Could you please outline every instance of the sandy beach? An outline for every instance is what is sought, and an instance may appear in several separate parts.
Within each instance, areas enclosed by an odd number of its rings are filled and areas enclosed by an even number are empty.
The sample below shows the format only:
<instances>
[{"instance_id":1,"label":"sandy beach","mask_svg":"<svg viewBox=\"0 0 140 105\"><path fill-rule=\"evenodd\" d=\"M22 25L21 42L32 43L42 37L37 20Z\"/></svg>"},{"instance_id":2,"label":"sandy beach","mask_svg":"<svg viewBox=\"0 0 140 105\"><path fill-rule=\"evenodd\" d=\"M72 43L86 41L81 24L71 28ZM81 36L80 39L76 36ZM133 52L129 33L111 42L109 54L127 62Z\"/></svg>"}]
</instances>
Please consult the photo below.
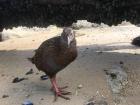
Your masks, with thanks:
<instances>
[{"instance_id":1,"label":"sandy beach","mask_svg":"<svg viewBox=\"0 0 140 105\"><path fill-rule=\"evenodd\" d=\"M130 24L125 25L121 25L109 27L83 28L76 30L76 35L78 51L78 56L76 60L63 70L57 74L57 78L59 85L63 86L67 85L69 86L68 90L72 92L72 95L68 96L72 99L68 101L58 98L57 102L53 102L54 97L52 91L50 91L51 85L49 79L44 81L40 80L40 76L44 74L44 73L38 71L36 67L27 60L28 57L32 57L34 50L38 48L43 41L55 36L61 34L62 28L51 26L47 28L38 28L32 29L24 28L20 27L6 30L3 31L4 39L8 39L0 43L0 101L0 105L20 105L27 99L31 100L35 105L84 105L90 98L95 97L104 97L108 104L109 105L117 105L114 101L114 96L108 84L104 70L111 67L116 66L120 66L120 61L122 61L128 75L128 84L120 94L121 100L118 105L139 105L140 101L140 48L132 45L131 44L132 39L140 35L140 27L135 27L137 26ZM12 80L16 77L24 77L29 79L25 80L18 83L12 83ZM32 67L34 73L30 75L25 75ZM82 85L82 89L77 89L78 85ZM3 95L7 95L10 96L6 98L2 98Z\"/></svg>"}]
</instances>

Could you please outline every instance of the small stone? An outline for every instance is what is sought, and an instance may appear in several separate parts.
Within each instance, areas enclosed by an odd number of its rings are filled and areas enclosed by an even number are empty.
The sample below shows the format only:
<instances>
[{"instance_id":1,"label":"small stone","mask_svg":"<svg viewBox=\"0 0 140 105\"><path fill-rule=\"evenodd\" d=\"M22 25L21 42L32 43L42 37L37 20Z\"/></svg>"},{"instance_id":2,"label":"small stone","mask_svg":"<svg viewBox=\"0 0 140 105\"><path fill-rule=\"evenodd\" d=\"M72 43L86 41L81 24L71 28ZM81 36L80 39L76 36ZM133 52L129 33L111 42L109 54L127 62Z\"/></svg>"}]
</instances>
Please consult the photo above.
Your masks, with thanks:
<instances>
[{"instance_id":1,"label":"small stone","mask_svg":"<svg viewBox=\"0 0 140 105\"><path fill-rule=\"evenodd\" d=\"M43 75L39 78L42 80L47 80L48 78L48 76L47 75Z\"/></svg>"},{"instance_id":2,"label":"small stone","mask_svg":"<svg viewBox=\"0 0 140 105\"><path fill-rule=\"evenodd\" d=\"M77 88L79 89L83 88L83 85L81 84L79 84Z\"/></svg>"},{"instance_id":3,"label":"small stone","mask_svg":"<svg viewBox=\"0 0 140 105\"><path fill-rule=\"evenodd\" d=\"M94 102L90 102L85 105L95 105L95 103Z\"/></svg>"},{"instance_id":4,"label":"small stone","mask_svg":"<svg viewBox=\"0 0 140 105\"><path fill-rule=\"evenodd\" d=\"M8 95L3 95L2 98L6 98L10 96Z\"/></svg>"},{"instance_id":5,"label":"small stone","mask_svg":"<svg viewBox=\"0 0 140 105\"><path fill-rule=\"evenodd\" d=\"M31 68L25 75L33 74L33 69Z\"/></svg>"},{"instance_id":6,"label":"small stone","mask_svg":"<svg viewBox=\"0 0 140 105\"><path fill-rule=\"evenodd\" d=\"M120 64L124 64L124 62L122 61L120 61Z\"/></svg>"},{"instance_id":7,"label":"small stone","mask_svg":"<svg viewBox=\"0 0 140 105\"><path fill-rule=\"evenodd\" d=\"M102 54L104 52L100 51L99 50L98 54Z\"/></svg>"},{"instance_id":8,"label":"small stone","mask_svg":"<svg viewBox=\"0 0 140 105\"><path fill-rule=\"evenodd\" d=\"M1 74L2 77L6 75L5 74Z\"/></svg>"},{"instance_id":9,"label":"small stone","mask_svg":"<svg viewBox=\"0 0 140 105\"><path fill-rule=\"evenodd\" d=\"M28 94L26 95L24 96L26 97L30 97L30 95Z\"/></svg>"},{"instance_id":10,"label":"small stone","mask_svg":"<svg viewBox=\"0 0 140 105\"><path fill-rule=\"evenodd\" d=\"M97 99L95 100L89 101L84 105L108 105L108 103L103 99Z\"/></svg>"},{"instance_id":11,"label":"small stone","mask_svg":"<svg viewBox=\"0 0 140 105\"><path fill-rule=\"evenodd\" d=\"M44 100L44 98L41 98L41 100Z\"/></svg>"},{"instance_id":12,"label":"small stone","mask_svg":"<svg viewBox=\"0 0 140 105\"><path fill-rule=\"evenodd\" d=\"M22 105L33 105L33 103L29 100L25 100L27 101L24 101Z\"/></svg>"},{"instance_id":13,"label":"small stone","mask_svg":"<svg viewBox=\"0 0 140 105\"><path fill-rule=\"evenodd\" d=\"M117 77L118 76L114 73L110 73L110 75L112 79L116 79Z\"/></svg>"},{"instance_id":14,"label":"small stone","mask_svg":"<svg viewBox=\"0 0 140 105\"><path fill-rule=\"evenodd\" d=\"M13 79L12 83L16 83L20 82L24 80L27 80L27 78L21 78L17 77Z\"/></svg>"}]
</instances>

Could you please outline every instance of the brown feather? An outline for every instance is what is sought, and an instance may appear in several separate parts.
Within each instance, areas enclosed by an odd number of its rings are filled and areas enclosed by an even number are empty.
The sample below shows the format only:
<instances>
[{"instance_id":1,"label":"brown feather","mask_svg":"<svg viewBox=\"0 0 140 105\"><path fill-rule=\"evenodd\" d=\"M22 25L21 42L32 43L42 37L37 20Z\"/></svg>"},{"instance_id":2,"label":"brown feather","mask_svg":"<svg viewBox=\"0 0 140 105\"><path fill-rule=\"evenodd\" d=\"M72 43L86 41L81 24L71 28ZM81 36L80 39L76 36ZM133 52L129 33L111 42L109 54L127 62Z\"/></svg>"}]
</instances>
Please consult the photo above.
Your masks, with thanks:
<instances>
[{"instance_id":1,"label":"brown feather","mask_svg":"<svg viewBox=\"0 0 140 105\"><path fill-rule=\"evenodd\" d=\"M36 66L38 69L46 73L48 76L53 77L58 72L63 69L69 64L73 61L74 61L77 56L76 40L75 39L71 42L70 47L66 47L65 45L61 44L61 36L57 36L57 37L52 38L45 41L44 41L36 51L35 54L32 59L34 61L32 61Z\"/></svg>"}]
</instances>

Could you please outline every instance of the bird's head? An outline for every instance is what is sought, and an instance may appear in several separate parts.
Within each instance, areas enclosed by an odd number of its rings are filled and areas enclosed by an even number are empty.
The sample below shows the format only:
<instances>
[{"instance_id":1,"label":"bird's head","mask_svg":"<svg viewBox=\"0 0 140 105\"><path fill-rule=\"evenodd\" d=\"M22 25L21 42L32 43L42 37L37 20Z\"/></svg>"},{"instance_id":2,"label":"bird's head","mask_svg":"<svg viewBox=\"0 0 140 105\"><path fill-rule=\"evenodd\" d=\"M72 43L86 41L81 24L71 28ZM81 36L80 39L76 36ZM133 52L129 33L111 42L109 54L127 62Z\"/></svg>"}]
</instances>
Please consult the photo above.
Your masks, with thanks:
<instances>
[{"instance_id":1,"label":"bird's head","mask_svg":"<svg viewBox=\"0 0 140 105\"><path fill-rule=\"evenodd\" d=\"M75 40L75 32L71 29L73 28L69 28L68 27L64 28L62 33L61 36L61 40L62 44L67 45L65 46L70 47L71 43L71 42Z\"/></svg>"}]
</instances>

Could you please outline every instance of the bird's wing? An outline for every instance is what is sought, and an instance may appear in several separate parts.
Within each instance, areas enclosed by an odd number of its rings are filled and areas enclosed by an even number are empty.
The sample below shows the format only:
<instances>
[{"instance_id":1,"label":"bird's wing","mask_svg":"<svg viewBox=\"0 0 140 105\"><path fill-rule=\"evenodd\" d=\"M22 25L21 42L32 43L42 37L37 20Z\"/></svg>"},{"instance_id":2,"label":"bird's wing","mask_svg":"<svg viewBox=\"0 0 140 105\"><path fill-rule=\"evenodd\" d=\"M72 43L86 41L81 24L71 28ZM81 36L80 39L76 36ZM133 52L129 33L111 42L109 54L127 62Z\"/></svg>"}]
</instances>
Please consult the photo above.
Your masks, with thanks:
<instances>
[{"instance_id":1,"label":"bird's wing","mask_svg":"<svg viewBox=\"0 0 140 105\"><path fill-rule=\"evenodd\" d=\"M35 64L37 67L37 68L41 70L44 69L43 66L44 68L43 63L44 62L48 62L47 59L48 58L51 56L53 56L57 54L57 51L59 51L59 42L60 36L58 36L47 40L42 43L36 51L34 57L33 57Z\"/></svg>"}]
</instances>

